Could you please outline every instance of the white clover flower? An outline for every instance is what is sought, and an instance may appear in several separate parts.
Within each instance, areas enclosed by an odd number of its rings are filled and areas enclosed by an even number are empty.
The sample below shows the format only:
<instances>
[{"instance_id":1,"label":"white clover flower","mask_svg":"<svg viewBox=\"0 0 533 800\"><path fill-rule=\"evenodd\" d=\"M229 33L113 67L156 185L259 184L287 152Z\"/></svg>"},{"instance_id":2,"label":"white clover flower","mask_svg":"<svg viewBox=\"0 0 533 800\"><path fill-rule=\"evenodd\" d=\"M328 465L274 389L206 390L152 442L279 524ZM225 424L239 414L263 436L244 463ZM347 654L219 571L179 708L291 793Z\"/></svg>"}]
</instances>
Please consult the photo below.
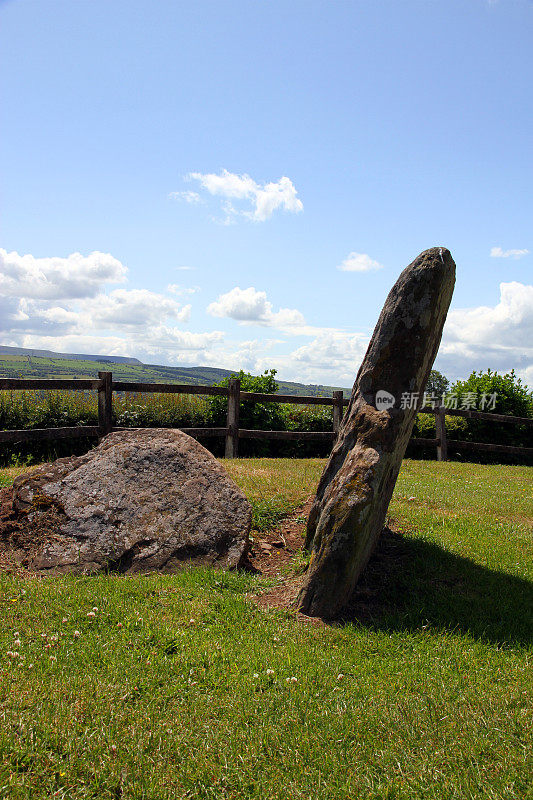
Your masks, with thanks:
<instances>
[{"instance_id":1,"label":"white clover flower","mask_svg":"<svg viewBox=\"0 0 533 800\"><path fill-rule=\"evenodd\" d=\"M15 639L13 644L14 644L15 647L20 647L21 645L21 640L17 638L18 639Z\"/></svg>"},{"instance_id":2,"label":"white clover flower","mask_svg":"<svg viewBox=\"0 0 533 800\"><path fill-rule=\"evenodd\" d=\"M270 669L267 669L266 671L266 675L274 675L274 670Z\"/></svg>"},{"instance_id":3,"label":"white clover flower","mask_svg":"<svg viewBox=\"0 0 533 800\"><path fill-rule=\"evenodd\" d=\"M80 633L78 630L75 630L73 634L74 638L79 638L81 634Z\"/></svg>"},{"instance_id":4,"label":"white clover flower","mask_svg":"<svg viewBox=\"0 0 533 800\"><path fill-rule=\"evenodd\" d=\"M96 615L95 614L93 611L91 611L87 613L87 617L91 618L95 618Z\"/></svg>"},{"instance_id":5,"label":"white clover flower","mask_svg":"<svg viewBox=\"0 0 533 800\"><path fill-rule=\"evenodd\" d=\"M258 673L254 673L253 676L253 678L258 678L260 677Z\"/></svg>"},{"instance_id":6,"label":"white clover flower","mask_svg":"<svg viewBox=\"0 0 533 800\"><path fill-rule=\"evenodd\" d=\"M344 674L340 673L337 676L337 680L339 681L343 679L344 678Z\"/></svg>"}]
</instances>

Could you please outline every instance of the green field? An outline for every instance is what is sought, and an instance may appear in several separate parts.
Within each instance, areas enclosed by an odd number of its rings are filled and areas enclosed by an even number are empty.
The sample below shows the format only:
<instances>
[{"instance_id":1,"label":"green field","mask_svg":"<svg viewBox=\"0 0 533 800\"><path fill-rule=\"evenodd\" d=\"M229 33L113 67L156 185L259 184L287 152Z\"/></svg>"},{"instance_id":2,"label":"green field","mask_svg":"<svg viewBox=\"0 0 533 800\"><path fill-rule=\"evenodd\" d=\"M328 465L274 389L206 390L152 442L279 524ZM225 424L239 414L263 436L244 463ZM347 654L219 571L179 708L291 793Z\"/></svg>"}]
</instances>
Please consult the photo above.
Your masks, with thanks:
<instances>
[{"instance_id":1,"label":"green field","mask_svg":"<svg viewBox=\"0 0 533 800\"><path fill-rule=\"evenodd\" d=\"M112 371L114 380L127 381L212 385L235 373L228 370L210 367L176 367L142 364L112 363L105 360L97 361L24 355L15 355L0 353L0 378L54 378L58 379L85 378L95 379L100 371ZM321 385L309 385L277 380L279 392L304 396L331 396L333 391L342 387L336 387ZM345 389L345 395L349 396L350 390Z\"/></svg>"},{"instance_id":2,"label":"green field","mask_svg":"<svg viewBox=\"0 0 533 800\"><path fill-rule=\"evenodd\" d=\"M390 511L398 533L379 549L363 581L366 597L354 604L352 618L334 625L311 622L288 611L261 611L252 596L270 584L251 574L192 570L175 576L107 576L46 579L1 575L0 798L177 798L291 800L372 798L382 800L501 798L523 800L533 797L532 715L533 673L533 530L530 468L405 460ZM298 515L298 509L313 490L324 463L319 460L249 459L223 463L253 502L255 526L263 530L284 514ZM14 475L3 470L4 483Z\"/></svg>"}]
</instances>

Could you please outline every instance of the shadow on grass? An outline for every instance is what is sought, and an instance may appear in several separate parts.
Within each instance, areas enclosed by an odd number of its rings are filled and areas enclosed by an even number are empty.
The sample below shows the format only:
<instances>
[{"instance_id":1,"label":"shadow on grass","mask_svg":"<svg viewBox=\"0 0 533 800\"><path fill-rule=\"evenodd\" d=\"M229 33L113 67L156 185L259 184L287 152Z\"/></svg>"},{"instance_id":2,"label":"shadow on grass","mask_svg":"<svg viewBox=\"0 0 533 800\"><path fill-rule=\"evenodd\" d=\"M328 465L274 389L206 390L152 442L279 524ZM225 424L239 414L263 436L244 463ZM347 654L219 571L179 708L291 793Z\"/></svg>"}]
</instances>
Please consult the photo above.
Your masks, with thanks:
<instances>
[{"instance_id":1,"label":"shadow on grass","mask_svg":"<svg viewBox=\"0 0 533 800\"><path fill-rule=\"evenodd\" d=\"M434 544L404 536L387 528L383 532L378 548L368 565L342 617L344 622L357 622L377 629L392 631L418 630L424 626L453 630L502 645L533 644L533 583L526 580L486 568L466 559L448 552Z\"/></svg>"}]
</instances>

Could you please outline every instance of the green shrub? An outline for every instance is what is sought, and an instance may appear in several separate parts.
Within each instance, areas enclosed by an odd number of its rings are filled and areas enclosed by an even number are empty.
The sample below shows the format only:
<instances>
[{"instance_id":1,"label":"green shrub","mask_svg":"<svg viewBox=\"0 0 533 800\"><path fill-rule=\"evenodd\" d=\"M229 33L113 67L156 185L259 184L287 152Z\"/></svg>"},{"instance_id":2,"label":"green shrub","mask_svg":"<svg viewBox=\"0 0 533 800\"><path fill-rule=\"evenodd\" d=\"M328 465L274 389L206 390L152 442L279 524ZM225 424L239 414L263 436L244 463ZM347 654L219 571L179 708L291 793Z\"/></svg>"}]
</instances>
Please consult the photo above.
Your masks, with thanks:
<instances>
[{"instance_id":1,"label":"green shrub","mask_svg":"<svg viewBox=\"0 0 533 800\"><path fill-rule=\"evenodd\" d=\"M239 426L243 429L266 430L285 430L283 411L280 404L272 402L262 403L241 399ZM279 390L275 379L276 369L270 369L257 377L242 371L220 381L217 386L225 387L229 385L230 377L240 379L240 391L274 394ZM215 427L225 427L227 420L227 412L228 400L223 396L216 395L208 398L208 423ZM275 442L267 440L244 440L239 441L239 454L245 456L258 456L277 455ZM219 440L208 443L215 454L221 454L223 449L223 442Z\"/></svg>"},{"instance_id":2,"label":"green shrub","mask_svg":"<svg viewBox=\"0 0 533 800\"><path fill-rule=\"evenodd\" d=\"M279 403L259 403L241 399L240 410L240 427L245 429L278 430L283 429L283 414ZM249 373L242 371L220 381L216 386L228 387L230 378L236 378L240 380L240 391L245 392L252 392L274 394L279 390L275 379L276 369L266 370L261 376L254 376ZM227 417L227 397L216 395L208 398L209 412L209 418L212 426L225 426Z\"/></svg>"},{"instance_id":3,"label":"green shrub","mask_svg":"<svg viewBox=\"0 0 533 800\"><path fill-rule=\"evenodd\" d=\"M465 381L457 381L453 384L451 392L458 396L460 406L467 393L476 395L476 409L481 410L483 397L487 398L494 394L497 396L495 406L492 410L496 413L524 417L533 417L533 391L529 390L515 374L514 370L503 375L489 369L485 372L479 372L473 371Z\"/></svg>"},{"instance_id":4,"label":"green shrub","mask_svg":"<svg viewBox=\"0 0 533 800\"><path fill-rule=\"evenodd\" d=\"M258 430L319 431L332 431L332 408L326 406L282 404L273 402L265 403L258 403L242 399L240 407L240 428ZM239 454L243 456L267 456L288 457L325 456L329 454L331 443L293 441L241 439L239 443ZM279 391L275 378L276 370L271 368L258 377L242 371L231 376L240 380L241 391L275 394ZM227 417L227 399L222 396L213 396L208 400L211 410L210 419L212 426L225 426ZM228 386L229 378L225 378L217 386ZM218 447L214 445L218 453L223 447L219 440Z\"/></svg>"},{"instance_id":5,"label":"green shrub","mask_svg":"<svg viewBox=\"0 0 533 800\"><path fill-rule=\"evenodd\" d=\"M476 398L475 408L481 410L483 399L495 395L495 407L491 409L494 413L521 417L533 417L533 394L512 371L503 375L489 369L485 372L472 372L466 381L457 381L452 387L452 392L458 396L458 407L460 408L468 393L470 399ZM466 419L466 427L461 438L467 441L471 441L521 447L533 447L532 427L481 419ZM474 457L481 462L515 463L520 457L503 454L479 453ZM473 460L474 453L462 453L463 460Z\"/></svg>"},{"instance_id":6,"label":"green shrub","mask_svg":"<svg viewBox=\"0 0 533 800\"><path fill-rule=\"evenodd\" d=\"M418 414L414 426L412 436L423 438L436 438L435 416L432 414ZM467 429L467 420L462 417L454 416L446 416L446 426L447 438L459 440L462 439Z\"/></svg>"},{"instance_id":7,"label":"green shrub","mask_svg":"<svg viewBox=\"0 0 533 800\"><path fill-rule=\"evenodd\" d=\"M491 413L523 417L533 417L533 394L512 371L503 376L489 369L485 372L472 372L468 379L454 382L448 396L455 395L457 402L457 408L470 407L473 411L480 410ZM453 441L458 440L521 447L533 447L531 426L512 424L489 420L446 415L446 424L449 458L486 463L531 463L531 457L497 453L454 450ZM435 419L433 414L418 414L413 431L413 436L418 438L435 438ZM429 458L435 458L435 448L411 444L408 451L410 455L420 457L422 447Z\"/></svg>"}]
</instances>

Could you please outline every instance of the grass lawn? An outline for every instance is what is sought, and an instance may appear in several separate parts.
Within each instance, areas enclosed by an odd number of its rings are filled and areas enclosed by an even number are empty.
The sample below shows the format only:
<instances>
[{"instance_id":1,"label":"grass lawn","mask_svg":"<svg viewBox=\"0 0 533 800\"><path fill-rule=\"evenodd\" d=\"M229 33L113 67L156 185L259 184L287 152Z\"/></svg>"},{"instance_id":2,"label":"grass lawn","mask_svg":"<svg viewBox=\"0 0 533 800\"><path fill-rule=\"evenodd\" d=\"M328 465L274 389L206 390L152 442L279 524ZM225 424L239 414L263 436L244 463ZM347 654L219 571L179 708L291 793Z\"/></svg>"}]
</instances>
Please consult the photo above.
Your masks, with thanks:
<instances>
[{"instance_id":1,"label":"grass lawn","mask_svg":"<svg viewBox=\"0 0 533 800\"><path fill-rule=\"evenodd\" d=\"M532 799L533 592L532 477L531 468L405 461L389 513L404 534L393 539L385 570L370 566L368 582L379 595L368 621L328 625L307 621L289 611L261 611L250 596L266 585L258 576L198 570L172 575L43 578L0 575L1 632L0 637L0 798L165 798L324 800L371 798L385 800L499 798ZM249 459L224 463L252 501L257 529L264 530L302 504L314 488L324 463L319 460ZM0 471L0 483L13 477Z\"/></svg>"}]
</instances>

